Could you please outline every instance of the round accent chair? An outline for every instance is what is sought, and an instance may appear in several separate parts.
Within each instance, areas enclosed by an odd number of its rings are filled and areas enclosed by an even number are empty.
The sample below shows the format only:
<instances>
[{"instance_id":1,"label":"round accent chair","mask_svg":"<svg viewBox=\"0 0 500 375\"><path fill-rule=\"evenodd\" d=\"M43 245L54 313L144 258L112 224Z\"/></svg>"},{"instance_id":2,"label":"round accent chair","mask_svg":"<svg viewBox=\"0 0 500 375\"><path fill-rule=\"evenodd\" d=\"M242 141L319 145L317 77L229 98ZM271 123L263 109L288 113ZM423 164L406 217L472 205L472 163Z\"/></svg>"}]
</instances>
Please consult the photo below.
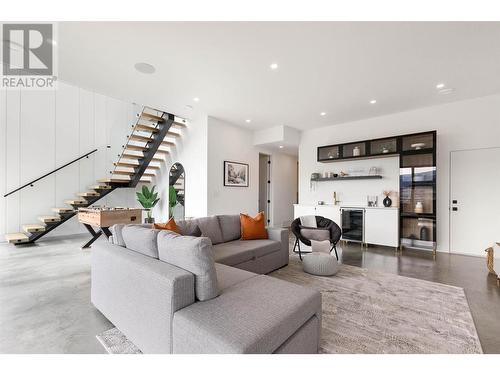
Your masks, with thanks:
<instances>
[{"instance_id":1,"label":"round accent chair","mask_svg":"<svg viewBox=\"0 0 500 375\"><path fill-rule=\"evenodd\" d=\"M314 216L316 227L310 226L303 226L302 224L301 217L295 219L291 225L291 230L296 238L293 249L293 252L298 253L301 260L302 260L302 255L300 245L301 241L305 246L311 246L311 240L322 241L327 240L331 243L330 253L335 250L335 255L338 261L338 255L336 247L341 237L342 232L339 226L333 221L327 218L320 216ZM297 247L299 251L295 251Z\"/></svg>"}]
</instances>

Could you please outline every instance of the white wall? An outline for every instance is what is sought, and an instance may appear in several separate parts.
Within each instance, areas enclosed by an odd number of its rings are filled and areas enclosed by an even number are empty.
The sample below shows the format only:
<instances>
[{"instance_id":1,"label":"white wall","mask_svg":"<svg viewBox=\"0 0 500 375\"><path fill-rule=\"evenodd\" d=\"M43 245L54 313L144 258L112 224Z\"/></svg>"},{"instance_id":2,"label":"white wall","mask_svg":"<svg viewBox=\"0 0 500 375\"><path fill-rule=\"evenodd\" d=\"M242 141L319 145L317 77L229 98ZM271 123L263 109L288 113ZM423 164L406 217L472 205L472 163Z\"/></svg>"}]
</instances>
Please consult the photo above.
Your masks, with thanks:
<instances>
[{"instance_id":1,"label":"white wall","mask_svg":"<svg viewBox=\"0 0 500 375\"><path fill-rule=\"evenodd\" d=\"M314 182L311 186L308 182L307 189L301 191L300 203L314 204L318 201L323 201L326 203L333 203L333 192L335 191L342 205L367 205L367 195L374 196L378 196L378 203L382 206L382 201L385 197L382 191L399 191L399 156L392 157L327 163L321 163L315 162L313 168L312 172L333 172L338 174L342 171L348 173L368 174L371 167L377 167L379 174L384 177L381 179ZM390 198L396 198L393 205L397 206L398 195L394 194Z\"/></svg>"},{"instance_id":2,"label":"white wall","mask_svg":"<svg viewBox=\"0 0 500 375\"><path fill-rule=\"evenodd\" d=\"M259 150L253 146L253 134L250 130L238 127L231 124L209 116L208 121L208 200L207 208L208 215L223 214L232 214L247 213L253 216L258 212ZM249 164L249 187L229 187L223 186L223 163L225 160Z\"/></svg>"},{"instance_id":3,"label":"white wall","mask_svg":"<svg viewBox=\"0 0 500 375\"><path fill-rule=\"evenodd\" d=\"M188 121L187 127L182 130L181 137L176 138L176 145L167 159L167 163L162 163L162 169L153 183L157 185L157 189L161 200L155 208L153 214L157 222L165 222L168 217L168 201L169 171L171 167L175 162L179 162L184 166L185 172L185 217L200 217L207 216L207 170L208 166L207 159L207 145L208 139L207 116L203 115L198 115Z\"/></svg>"},{"instance_id":4,"label":"white wall","mask_svg":"<svg viewBox=\"0 0 500 375\"><path fill-rule=\"evenodd\" d=\"M94 93L59 81L57 90L0 90L0 138L2 145L0 160L0 185L4 194L96 148L98 152L40 181L32 187L26 188L5 198L1 197L0 212L0 237L7 233L20 231L22 224L38 223L37 216L53 214L51 208L64 206L64 200L75 199L76 193L87 191L90 184L95 184L97 179L108 177L112 166L135 120L135 115L141 108L136 105ZM132 189L119 189L98 203L101 204L129 206L137 206ZM74 218L49 234L56 235L77 233L84 231Z\"/></svg>"},{"instance_id":5,"label":"white wall","mask_svg":"<svg viewBox=\"0 0 500 375\"><path fill-rule=\"evenodd\" d=\"M297 191L297 157L253 145L254 139L251 131L217 119L208 117L208 215L247 213L254 216L259 210L258 200L259 196L259 151L271 156L271 203L270 226L287 226L293 218L293 205L296 201ZM235 161L249 164L249 188L223 187L223 160Z\"/></svg>"},{"instance_id":6,"label":"white wall","mask_svg":"<svg viewBox=\"0 0 500 375\"><path fill-rule=\"evenodd\" d=\"M449 217L448 205L449 201L449 174L450 152L456 150L491 147L500 147L500 95L491 96L425 108L369 119L338 125L303 131L299 151L299 199L301 203L308 203L316 199L309 191L310 174L321 167L316 161L316 147L324 145L376 138L432 130L437 130L437 246L439 251L448 251Z\"/></svg>"}]
</instances>

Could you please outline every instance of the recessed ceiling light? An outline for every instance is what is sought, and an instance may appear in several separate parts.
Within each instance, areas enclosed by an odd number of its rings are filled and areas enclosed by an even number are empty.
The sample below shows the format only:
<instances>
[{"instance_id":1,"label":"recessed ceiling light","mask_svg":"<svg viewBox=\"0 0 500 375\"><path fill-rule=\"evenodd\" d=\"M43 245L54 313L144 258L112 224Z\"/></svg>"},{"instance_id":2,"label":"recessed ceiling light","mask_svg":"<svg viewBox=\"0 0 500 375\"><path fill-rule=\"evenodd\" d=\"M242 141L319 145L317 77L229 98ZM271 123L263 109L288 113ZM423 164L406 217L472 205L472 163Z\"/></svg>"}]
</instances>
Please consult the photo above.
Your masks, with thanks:
<instances>
[{"instance_id":1,"label":"recessed ceiling light","mask_svg":"<svg viewBox=\"0 0 500 375\"><path fill-rule=\"evenodd\" d=\"M377 100L373 99L372 100L371 99L369 103L372 104L376 104L377 102Z\"/></svg>"},{"instance_id":2,"label":"recessed ceiling light","mask_svg":"<svg viewBox=\"0 0 500 375\"><path fill-rule=\"evenodd\" d=\"M444 83L440 83L436 85L436 89L442 89L446 86L445 85Z\"/></svg>"},{"instance_id":3,"label":"recessed ceiling light","mask_svg":"<svg viewBox=\"0 0 500 375\"><path fill-rule=\"evenodd\" d=\"M276 63L272 63L271 65L270 63L270 67L272 70L276 70L278 68L278 64Z\"/></svg>"},{"instance_id":4,"label":"recessed ceiling light","mask_svg":"<svg viewBox=\"0 0 500 375\"><path fill-rule=\"evenodd\" d=\"M193 101L198 102L199 102L200 99L198 97L194 97L193 100Z\"/></svg>"},{"instance_id":5,"label":"recessed ceiling light","mask_svg":"<svg viewBox=\"0 0 500 375\"><path fill-rule=\"evenodd\" d=\"M279 145L280 150L281 149L285 147L283 145Z\"/></svg>"},{"instance_id":6,"label":"recessed ceiling light","mask_svg":"<svg viewBox=\"0 0 500 375\"><path fill-rule=\"evenodd\" d=\"M326 112L322 112L321 111L320 116L325 116L326 114Z\"/></svg>"},{"instance_id":7,"label":"recessed ceiling light","mask_svg":"<svg viewBox=\"0 0 500 375\"><path fill-rule=\"evenodd\" d=\"M138 63L137 62L134 66L136 70L144 74L153 74L155 71L156 70L154 66L150 64L142 62Z\"/></svg>"},{"instance_id":8,"label":"recessed ceiling light","mask_svg":"<svg viewBox=\"0 0 500 375\"><path fill-rule=\"evenodd\" d=\"M247 123L251 123L251 119L246 119L245 122Z\"/></svg>"}]
</instances>

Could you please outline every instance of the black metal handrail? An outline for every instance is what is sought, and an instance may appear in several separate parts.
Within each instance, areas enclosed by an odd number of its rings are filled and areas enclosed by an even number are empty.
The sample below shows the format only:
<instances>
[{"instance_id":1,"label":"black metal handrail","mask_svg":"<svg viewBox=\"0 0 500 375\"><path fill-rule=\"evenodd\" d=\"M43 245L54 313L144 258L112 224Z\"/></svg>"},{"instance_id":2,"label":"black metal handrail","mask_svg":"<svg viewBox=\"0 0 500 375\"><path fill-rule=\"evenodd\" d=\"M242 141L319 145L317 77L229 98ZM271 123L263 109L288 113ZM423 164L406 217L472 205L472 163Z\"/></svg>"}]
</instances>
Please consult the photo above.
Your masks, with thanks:
<instances>
[{"instance_id":1,"label":"black metal handrail","mask_svg":"<svg viewBox=\"0 0 500 375\"><path fill-rule=\"evenodd\" d=\"M87 157L92 154L98 151L98 149L95 149L91 151L67 163L42 176L20 187L15 189L8 193L3 196L4 198L12 194L29 186L33 186L35 182L36 182L60 170L82 159Z\"/></svg>"}]
</instances>

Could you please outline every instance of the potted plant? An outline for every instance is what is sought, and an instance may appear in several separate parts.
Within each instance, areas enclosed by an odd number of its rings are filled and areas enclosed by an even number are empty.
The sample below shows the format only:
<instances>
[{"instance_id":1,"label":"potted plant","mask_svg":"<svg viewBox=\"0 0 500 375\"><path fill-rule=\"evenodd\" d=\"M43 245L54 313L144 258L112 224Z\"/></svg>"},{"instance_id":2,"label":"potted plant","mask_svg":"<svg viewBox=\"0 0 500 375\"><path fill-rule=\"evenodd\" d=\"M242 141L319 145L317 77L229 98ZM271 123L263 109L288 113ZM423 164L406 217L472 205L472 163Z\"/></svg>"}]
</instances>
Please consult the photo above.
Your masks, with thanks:
<instances>
[{"instance_id":1,"label":"potted plant","mask_svg":"<svg viewBox=\"0 0 500 375\"><path fill-rule=\"evenodd\" d=\"M142 192L136 192L138 202L140 203L147 212L147 218L145 219L145 223L154 223L154 219L151 215L151 211L153 207L157 204L160 199L161 198L157 198L158 194L155 190L156 186L151 187L151 191L145 184L142 188Z\"/></svg>"},{"instance_id":2,"label":"potted plant","mask_svg":"<svg viewBox=\"0 0 500 375\"><path fill-rule=\"evenodd\" d=\"M173 217L173 208L176 206L177 202L177 193L174 187L175 186L170 186L169 189L169 216L170 218Z\"/></svg>"}]
</instances>

